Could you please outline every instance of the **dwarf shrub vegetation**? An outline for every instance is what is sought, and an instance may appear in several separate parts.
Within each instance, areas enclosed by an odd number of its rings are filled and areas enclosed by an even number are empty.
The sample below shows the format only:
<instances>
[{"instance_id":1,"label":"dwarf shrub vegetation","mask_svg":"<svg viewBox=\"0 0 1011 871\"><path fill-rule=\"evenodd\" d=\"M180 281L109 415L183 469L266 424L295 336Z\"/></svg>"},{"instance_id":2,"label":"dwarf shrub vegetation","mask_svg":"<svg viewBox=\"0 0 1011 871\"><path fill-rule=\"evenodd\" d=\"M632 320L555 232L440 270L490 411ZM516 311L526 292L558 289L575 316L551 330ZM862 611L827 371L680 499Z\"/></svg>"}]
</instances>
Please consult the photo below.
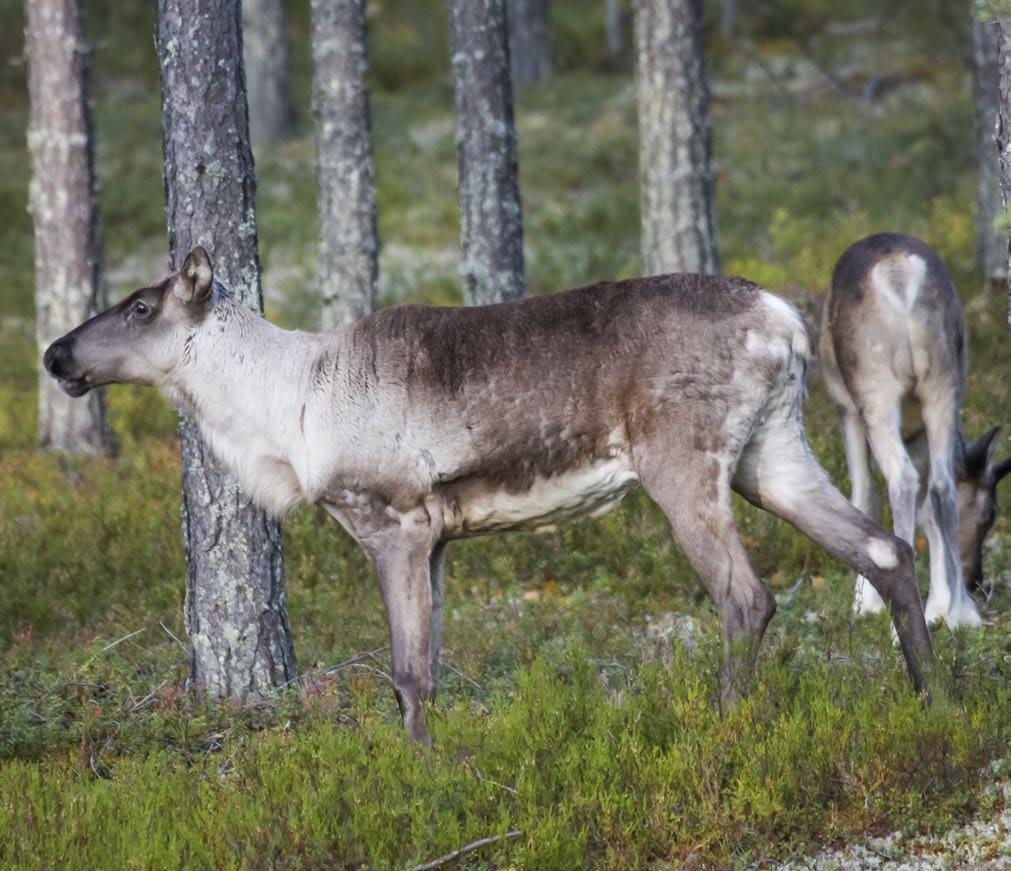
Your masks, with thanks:
<instances>
[{"instance_id":1,"label":"dwarf shrub vegetation","mask_svg":"<svg viewBox=\"0 0 1011 871\"><path fill-rule=\"evenodd\" d=\"M450 552L443 689L430 714L435 750L405 744L389 684L385 621L371 569L344 533L314 509L301 507L284 527L291 617L303 680L260 708L204 703L186 692L178 455L173 411L154 391L122 387L108 393L118 448L112 458L87 460L34 453L36 382L23 68L0 68L0 734L0 867L407 867L479 839L514 832L464 857L466 867L734 867L787 858L816 846L892 831L925 832L997 810L992 783L1007 776L1011 712L1011 631L1007 619L1011 506L1007 495L986 559L990 627L934 636L944 698L928 710L911 692L885 618L855 621L850 617L851 579L840 565L768 515L736 505L751 561L780 602L760 657L754 694L730 715L719 717L713 700L720 645L715 615L658 511L640 494L608 517L543 536L508 536L455 544ZM895 16L893 30L853 36L825 29L828 23L875 14L879 4L772 1L761 19L741 15L746 39L712 45L719 229L724 266L794 300L814 321L838 253L870 231L903 230L924 237L944 258L966 303L973 371L962 421L971 437L1008 418L1005 300L983 294L973 263L974 155L965 9L953 23L939 1ZM631 70L605 54L599 5L558 0L552 22L558 77L549 87L517 92L529 288L536 294L639 272L636 118ZM437 1L369 4L383 301L458 302L456 169L443 7ZM99 168L111 297L117 298L163 272L165 256L157 70L151 47L151 7L91 2ZM259 229L269 316L287 325L311 326L315 317L316 222L306 9L291 9L292 62L303 127L293 142L257 156ZM834 414L813 372L806 422L816 452L840 484L846 473ZM0 47L19 50L21 3L0 0ZM871 99L867 84L886 74L898 84Z\"/></svg>"}]
</instances>

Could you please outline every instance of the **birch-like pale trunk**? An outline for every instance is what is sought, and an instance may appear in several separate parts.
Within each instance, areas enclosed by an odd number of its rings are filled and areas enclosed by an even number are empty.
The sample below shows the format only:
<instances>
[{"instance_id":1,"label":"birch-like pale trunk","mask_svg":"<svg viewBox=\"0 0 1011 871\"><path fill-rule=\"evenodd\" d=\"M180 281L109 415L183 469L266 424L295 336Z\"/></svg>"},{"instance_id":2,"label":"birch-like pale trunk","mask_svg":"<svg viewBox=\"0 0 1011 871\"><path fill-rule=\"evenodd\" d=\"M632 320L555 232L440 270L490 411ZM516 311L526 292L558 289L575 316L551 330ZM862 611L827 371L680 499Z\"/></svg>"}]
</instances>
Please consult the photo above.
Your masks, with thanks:
<instances>
[{"instance_id":1,"label":"birch-like pale trunk","mask_svg":"<svg viewBox=\"0 0 1011 871\"><path fill-rule=\"evenodd\" d=\"M202 244L212 256L216 276L251 310L262 312L254 198L254 181L243 74L239 0L157 0L156 44L161 67L166 206L171 268L178 269L193 246ZM206 448L191 417L181 414L180 427L183 467L183 528L187 562L186 623L191 645L190 684L210 697L249 701L267 698L273 690L296 677L296 666L289 628L279 525L253 505Z\"/></svg>"},{"instance_id":2,"label":"birch-like pale trunk","mask_svg":"<svg viewBox=\"0 0 1011 871\"><path fill-rule=\"evenodd\" d=\"M641 214L643 266L646 274L677 272L717 272L718 258L713 212L713 177L709 115L709 94L701 34L701 0L634 0L640 149Z\"/></svg>"},{"instance_id":3,"label":"birch-like pale trunk","mask_svg":"<svg viewBox=\"0 0 1011 871\"><path fill-rule=\"evenodd\" d=\"M78 0L28 0L26 7L26 48L31 111L27 138L32 170L28 205L34 222L36 334L40 357L49 344L94 314L101 304L101 250L88 93L88 57ZM86 397L75 399L65 395L39 365L38 444L42 447L70 453L101 453L108 447L103 390L92 390Z\"/></svg>"},{"instance_id":4,"label":"birch-like pale trunk","mask_svg":"<svg viewBox=\"0 0 1011 871\"><path fill-rule=\"evenodd\" d=\"M517 84L530 85L547 81L552 75L549 38L549 0L506 0L510 62L513 82Z\"/></svg>"},{"instance_id":5,"label":"birch-like pale trunk","mask_svg":"<svg viewBox=\"0 0 1011 871\"><path fill-rule=\"evenodd\" d=\"M522 219L505 6L505 0L448 0L457 131L462 257L461 270L467 304L483 304L520 298L525 291Z\"/></svg>"},{"instance_id":6,"label":"birch-like pale trunk","mask_svg":"<svg viewBox=\"0 0 1011 871\"><path fill-rule=\"evenodd\" d=\"M1009 201L1011 197L1011 16L1002 16L998 18L999 34L999 105L997 135L997 141L999 153L1000 181L1004 214L1008 213ZM1011 333L1011 246L1005 234L1004 241L1005 258L1008 265L1008 296L1007 319L1008 329Z\"/></svg>"},{"instance_id":7,"label":"birch-like pale trunk","mask_svg":"<svg viewBox=\"0 0 1011 871\"><path fill-rule=\"evenodd\" d=\"M998 224L1002 209L1000 181L1000 158L996 140L997 118L1000 100L999 81L999 30L997 20L974 20L972 32L973 42L973 73L978 176L976 229L978 266L988 287L1002 286L1007 276L1007 238Z\"/></svg>"},{"instance_id":8,"label":"birch-like pale trunk","mask_svg":"<svg viewBox=\"0 0 1011 871\"><path fill-rule=\"evenodd\" d=\"M248 99L250 132L252 141L257 146L274 146L284 140L294 128L295 114L289 80L287 47L285 35L285 0L242 0L242 39Z\"/></svg>"},{"instance_id":9,"label":"birch-like pale trunk","mask_svg":"<svg viewBox=\"0 0 1011 871\"><path fill-rule=\"evenodd\" d=\"M314 107L316 121L317 182L321 237L320 246L321 328L327 330L348 324L375 310L378 267L378 241L368 86L368 61L364 14L365 0L312 0L312 47L314 63Z\"/></svg>"}]
</instances>

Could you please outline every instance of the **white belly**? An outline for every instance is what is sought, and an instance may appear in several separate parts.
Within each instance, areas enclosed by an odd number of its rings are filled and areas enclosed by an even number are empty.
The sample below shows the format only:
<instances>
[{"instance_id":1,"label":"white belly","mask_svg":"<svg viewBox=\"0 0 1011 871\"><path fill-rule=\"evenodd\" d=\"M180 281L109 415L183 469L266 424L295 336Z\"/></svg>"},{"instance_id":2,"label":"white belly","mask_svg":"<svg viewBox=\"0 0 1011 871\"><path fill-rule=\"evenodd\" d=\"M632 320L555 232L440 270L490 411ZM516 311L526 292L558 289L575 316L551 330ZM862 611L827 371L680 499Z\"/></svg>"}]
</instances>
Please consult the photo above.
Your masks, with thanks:
<instances>
[{"instance_id":1,"label":"white belly","mask_svg":"<svg viewBox=\"0 0 1011 871\"><path fill-rule=\"evenodd\" d=\"M621 454L568 472L546 478L538 477L527 491L519 492L495 489L482 482L475 482L458 492L455 506L447 512L446 529L450 535L461 537L484 533L514 530L545 531L583 516L598 516L612 509L639 481L626 454Z\"/></svg>"}]
</instances>

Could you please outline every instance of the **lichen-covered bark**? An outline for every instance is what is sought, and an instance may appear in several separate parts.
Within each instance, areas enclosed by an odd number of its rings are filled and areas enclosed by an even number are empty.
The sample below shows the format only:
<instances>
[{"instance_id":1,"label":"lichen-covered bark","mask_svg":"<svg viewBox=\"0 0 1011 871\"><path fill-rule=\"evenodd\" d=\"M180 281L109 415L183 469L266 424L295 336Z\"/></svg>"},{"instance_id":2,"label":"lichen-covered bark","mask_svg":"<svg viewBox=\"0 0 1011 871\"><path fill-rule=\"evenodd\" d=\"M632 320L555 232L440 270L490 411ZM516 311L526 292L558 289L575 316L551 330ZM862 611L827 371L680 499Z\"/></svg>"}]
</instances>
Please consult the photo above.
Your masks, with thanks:
<instances>
[{"instance_id":1,"label":"lichen-covered bark","mask_svg":"<svg viewBox=\"0 0 1011 871\"><path fill-rule=\"evenodd\" d=\"M701 0L634 0L640 152L642 255L646 274L674 272L715 272L719 268L712 205L714 180L711 162L711 136L709 122L709 95L701 35Z\"/></svg>"},{"instance_id":2,"label":"lichen-covered bark","mask_svg":"<svg viewBox=\"0 0 1011 871\"><path fill-rule=\"evenodd\" d=\"M998 64L999 48L999 35L997 21L991 20L973 22L973 66L978 174L976 226L978 265L988 285L1002 283L1007 275L1007 242L1003 231L996 226L1001 213L999 154L995 138L999 100Z\"/></svg>"},{"instance_id":3,"label":"lichen-covered bark","mask_svg":"<svg viewBox=\"0 0 1011 871\"><path fill-rule=\"evenodd\" d=\"M998 18L999 35L999 105L997 135L997 143L999 152L1000 182L1005 216L1011 197L1011 16L1002 16ZM1005 258L1008 264L1008 328L1011 333L1011 247L1005 234L1004 241Z\"/></svg>"},{"instance_id":4,"label":"lichen-covered bark","mask_svg":"<svg viewBox=\"0 0 1011 871\"><path fill-rule=\"evenodd\" d=\"M522 217L505 11L504 0L448 0L457 129L462 255L461 270L467 303L480 304L520 298L524 292Z\"/></svg>"},{"instance_id":5,"label":"lichen-covered bark","mask_svg":"<svg viewBox=\"0 0 1011 871\"><path fill-rule=\"evenodd\" d=\"M254 207L254 183L242 65L239 0L157 0L157 49L161 66L166 208L172 268L179 268L192 246L204 245L214 261L215 274L250 309L263 312ZM205 447L191 418L183 415L179 423L183 463L183 528L187 559L186 622L191 644L190 683L211 697L258 700L297 675L288 622L279 526L253 505Z\"/></svg>"},{"instance_id":6,"label":"lichen-covered bark","mask_svg":"<svg viewBox=\"0 0 1011 871\"><path fill-rule=\"evenodd\" d=\"M284 0L242 0L243 49L248 97L250 131L253 143L257 145L272 146L282 141L292 130L295 118L288 73L288 55L285 34L285 13Z\"/></svg>"},{"instance_id":7,"label":"lichen-covered bark","mask_svg":"<svg viewBox=\"0 0 1011 871\"><path fill-rule=\"evenodd\" d=\"M552 74L548 26L549 18L549 0L507 0L509 51L513 82L526 85L540 83L549 79Z\"/></svg>"},{"instance_id":8,"label":"lichen-covered bark","mask_svg":"<svg viewBox=\"0 0 1011 871\"><path fill-rule=\"evenodd\" d=\"M26 47L31 108L28 136L32 173L28 206L34 221L36 302L36 333L40 356L49 344L95 313L101 300L101 252L88 95L88 61L78 0L28 0L26 7ZM78 400L65 395L39 366L38 445L70 453L99 453L106 448L107 437L103 391L97 390Z\"/></svg>"},{"instance_id":9,"label":"lichen-covered bark","mask_svg":"<svg viewBox=\"0 0 1011 871\"><path fill-rule=\"evenodd\" d=\"M378 241L367 78L368 64L364 16L365 0L311 0L318 195L321 235L320 252L321 326L325 330L353 322L376 309Z\"/></svg>"}]
</instances>

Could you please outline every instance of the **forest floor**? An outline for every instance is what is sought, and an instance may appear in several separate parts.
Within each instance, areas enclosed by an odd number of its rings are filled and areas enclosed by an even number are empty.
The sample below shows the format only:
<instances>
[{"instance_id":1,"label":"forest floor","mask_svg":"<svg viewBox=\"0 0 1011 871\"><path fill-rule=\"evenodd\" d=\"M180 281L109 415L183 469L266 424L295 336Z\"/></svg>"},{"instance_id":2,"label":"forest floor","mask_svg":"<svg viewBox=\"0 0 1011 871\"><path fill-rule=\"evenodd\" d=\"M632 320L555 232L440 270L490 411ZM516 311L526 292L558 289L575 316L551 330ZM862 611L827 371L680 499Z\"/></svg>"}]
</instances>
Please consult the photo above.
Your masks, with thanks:
<instances>
[{"instance_id":1,"label":"forest floor","mask_svg":"<svg viewBox=\"0 0 1011 871\"><path fill-rule=\"evenodd\" d=\"M284 527L290 610L302 680L269 706L246 709L204 704L184 693L179 470L173 411L155 392L123 387L108 391L118 451L108 460L67 459L34 452L37 363L32 320L32 235L26 207L25 102L18 67L0 70L0 563L0 867L411 867L484 837L495 838L459 863L474 868L865 866L943 867L1011 864L1005 783L1011 775L1011 488L1006 488L986 559L988 625L978 631L935 631L937 667L951 700L926 710L909 688L885 618L856 621L851 614L852 579L842 567L782 524L743 504L735 505L750 557L780 603L760 656L755 694L722 718L713 702L719 643L715 613L655 508L638 495L608 517L544 536L508 536L458 544L450 552L444 686L430 713L435 750L405 745L391 691L383 612L371 569L346 536L316 510L300 508ZM718 224L723 265L817 313L834 261L849 243L875 230L911 231L936 247L966 303L973 366L962 421L971 437L1011 418L1004 295L984 293L974 267L972 102L963 41L897 21L876 30L841 28L804 43L775 34L712 53ZM558 76L549 86L517 93L529 292L540 293L638 272L638 177L632 74L592 55L600 33L575 2L559 0ZM446 78L444 22L432 5L386 2L372 20L374 132L379 193L383 303L458 301L456 171L451 93ZM94 3L96 124L110 296L115 299L163 273L165 262L159 106L149 4ZM313 326L317 229L304 19L292 21L302 123L297 137L257 157L259 230L269 317L288 326ZM814 450L843 489L847 478L835 416L814 371L806 420ZM2 0L0 42L19 32L18 3Z\"/></svg>"}]
</instances>

